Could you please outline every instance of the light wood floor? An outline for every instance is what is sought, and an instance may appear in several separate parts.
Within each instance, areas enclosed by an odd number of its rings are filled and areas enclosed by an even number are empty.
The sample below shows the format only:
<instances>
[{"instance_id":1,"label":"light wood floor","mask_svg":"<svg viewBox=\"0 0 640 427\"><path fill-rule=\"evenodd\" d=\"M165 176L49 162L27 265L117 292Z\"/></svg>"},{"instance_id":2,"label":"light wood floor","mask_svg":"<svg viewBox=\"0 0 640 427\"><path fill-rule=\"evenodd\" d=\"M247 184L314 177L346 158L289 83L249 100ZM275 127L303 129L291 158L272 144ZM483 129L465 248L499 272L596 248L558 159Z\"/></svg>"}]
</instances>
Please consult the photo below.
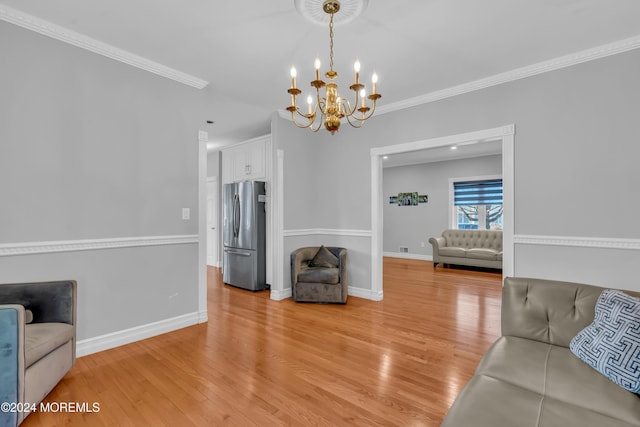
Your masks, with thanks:
<instances>
[{"instance_id":1,"label":"light wood floor","mask_svg":"<svg viewBox=\"0 0 640 427\"><path fill-rule=\"evenodd\" d=\"M100 411L91 413L33 413L22 426L212 426L223 425L246 426L304 425L325 426L438 426L458 393L471 376L481 356L499 334L501 277L499 273L436 268L429 262L386 258L384 264L384 302L375 302L350 296L347 305L300 304L291 300L271 301L267 292L254 293L222 285L219 269L209 268L208 322L114 349L79 358L76 365L44 402L98 402Z\"/></svg>"}]
</instances>

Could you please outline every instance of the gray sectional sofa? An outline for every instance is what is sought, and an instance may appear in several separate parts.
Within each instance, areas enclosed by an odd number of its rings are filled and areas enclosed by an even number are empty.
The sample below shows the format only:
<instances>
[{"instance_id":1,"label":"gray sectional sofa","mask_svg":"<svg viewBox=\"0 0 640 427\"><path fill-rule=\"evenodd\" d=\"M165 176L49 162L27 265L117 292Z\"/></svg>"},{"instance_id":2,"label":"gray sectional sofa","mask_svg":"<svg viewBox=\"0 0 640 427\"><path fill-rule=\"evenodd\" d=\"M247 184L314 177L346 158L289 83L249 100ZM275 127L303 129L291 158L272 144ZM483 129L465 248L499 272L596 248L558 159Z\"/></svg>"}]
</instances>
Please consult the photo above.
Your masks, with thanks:
<instances>
[{"instance_id":1,"label":"gray sectional sofa","mask_svg":"<svg viewBox=\"0 0 640 427\"><path fill-rule=\"evenodd\" d=\"M470 266L501 269L503 264L503 232L500 230L466 230L450 229L444 231L440 237L431 237L429 240L433 249L433 261L434 269L439 263L448 264Z\"/></svg>"},{"instance_id":2,"label":"gray sectional sofa","mask_svg":"<svg viewBox=\"0 0 640 427\"><path fill-rule=\"evenodd\" d=\"M448 412L441 427L552 427L623 427L640 426L640 397L617 384L577 357L569 348L572 338L594 320L594 310L603 288L581 284L535 279L505 278L502 300L502 337L497 340L482 358L473 377L463 389ZM624 291L633 296L638 294Z\"/></svg>"}]
</instances>

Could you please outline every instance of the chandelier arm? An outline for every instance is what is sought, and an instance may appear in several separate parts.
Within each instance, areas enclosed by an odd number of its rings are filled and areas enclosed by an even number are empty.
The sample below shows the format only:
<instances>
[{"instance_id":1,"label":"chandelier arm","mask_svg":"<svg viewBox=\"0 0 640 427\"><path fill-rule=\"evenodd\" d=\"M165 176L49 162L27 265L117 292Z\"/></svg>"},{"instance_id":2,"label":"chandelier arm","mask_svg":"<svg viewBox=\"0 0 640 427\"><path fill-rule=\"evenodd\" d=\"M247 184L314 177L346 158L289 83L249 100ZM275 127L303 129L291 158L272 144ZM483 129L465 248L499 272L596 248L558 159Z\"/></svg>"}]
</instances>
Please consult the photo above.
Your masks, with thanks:
<instances>
[{"instance_id":1,"label":"chandelier arm","mask_svg":"<svg viewBox=\"0 0 640 427\"><path fill-rule=\"evenodd\" d=\"M292 120L295 125L300 128L305 128L310 127L313 123L315 119L315 113L309 114L304 114L299 111L299 107L298 109L297 107L295 111L291 111L291 114ZM299 116L303 117L309 121L307 124L305 124L301 123L296 120L296 112L297 112Z\"/></svg>"},{"instance_id":2,"label":"chandelier arm","mask_svg":"<svg viewBox=\"0 0 640 427\"><path fill-rule=\"evenodd\" d=\"M346 116L348 124L355 128L360 128L363 126L366 119L363 119L351 116ZM358 124L354 124L354 121L353 123L352 118L355 122L356 120L360 123Z\"/></svg>"},{"instance_id":3,"label":"chandelier arm","mask_svg":"<svg viewBox=\"0 0 640 427\"><path fill-rule=\"evenodd\" d=\"M344 112L343 116L348 117L352 117L357 110L357 97L356 100L356 104L352 110L349 100L345 98L341 98L341 103L346 104L345 112Z\"/></svg>"},{"instance_id":4,"label":"chandelier arm","mask_svg":"<svg viewBox=\"0 0 640 427\"><path fill-rule=\"evenodd\" d=\"M352 114L347 116L347 120L352 127L359 128L363 126L365 121L372 117L375 111L376 106L376 102L374 99L372 102L372 106L368 113L364 114L360 117L358 117ZM361 124L357 125L356 125L351 121L352 119L356 120ZM356 110L354 110L354 114Z\"/></svg>"}]
</instances>

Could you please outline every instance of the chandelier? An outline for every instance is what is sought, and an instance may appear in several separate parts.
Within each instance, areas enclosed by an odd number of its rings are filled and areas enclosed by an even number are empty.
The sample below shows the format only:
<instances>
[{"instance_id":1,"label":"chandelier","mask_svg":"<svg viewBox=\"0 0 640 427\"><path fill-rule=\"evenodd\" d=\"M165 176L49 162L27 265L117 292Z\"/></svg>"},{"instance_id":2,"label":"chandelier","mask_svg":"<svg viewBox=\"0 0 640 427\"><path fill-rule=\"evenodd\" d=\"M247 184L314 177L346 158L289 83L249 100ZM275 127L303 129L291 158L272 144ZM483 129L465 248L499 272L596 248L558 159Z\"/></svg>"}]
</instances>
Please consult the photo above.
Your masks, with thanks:
<instances>
[{"instance_id":1,"label":"chandelier","mask_svg":"<svg viewBox=\"0 0 640 427\"><path fill-rule=\"evenodd\" d=\"M328 83L320 79L320 61L317 57L314 64L315 70L315 80L310 81L310 86L315 88L316 94L315 101L311 94L307 97L308 108L307 113L302 112L296 102L296 97L303 92L296 86L297 71L293 66L291 70L292 85L287 91L291 96L291 104L287 109L291 114L293 123L300 128L308 128L317 133L323 122L326 129L333 135L341 126L341 120L344 116L352 127L359 128L363 126L365 121L373 115L376 105L376 101L382 96L375 91L378 78L375 71L372 76L372 93L367 96L365 86L359 82L360 64L357 60L354 65L355 82L348 88L355 93L355 100L352 107L348 99L343 98L338 92L338 84L333 80L339 75L333 68L333 20L334 16L340 9L340 2L336 0L326 0L323 4L324 12L330 15L329 25L330 51L329 71L325 73ZM321 92L321 88L325 88L324 97ZM370 101L367 105L366 99Z\"/></svg>"}]
</instances>

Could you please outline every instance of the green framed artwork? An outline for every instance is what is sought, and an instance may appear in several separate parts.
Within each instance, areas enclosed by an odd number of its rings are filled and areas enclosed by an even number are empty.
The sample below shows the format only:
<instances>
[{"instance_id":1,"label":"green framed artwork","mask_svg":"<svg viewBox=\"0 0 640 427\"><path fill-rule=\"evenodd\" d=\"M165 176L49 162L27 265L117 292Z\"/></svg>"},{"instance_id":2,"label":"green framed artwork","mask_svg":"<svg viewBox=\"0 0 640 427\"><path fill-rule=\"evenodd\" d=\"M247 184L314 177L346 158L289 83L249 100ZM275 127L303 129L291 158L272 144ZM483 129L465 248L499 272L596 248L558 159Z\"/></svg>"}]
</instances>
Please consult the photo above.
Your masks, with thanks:
<instances>
[{"instance_id":1,"label":"green framed artwork","mask_svg":"<svg viewBox=\"0 0 640 427\"><path fill-rule=\"evenodd\" d=\"M401 192L397 194L399 195L389 196L389 204L401 206L416 206L420 203L428 203L428 195L419 195L418 192Z\"/></svg>"}]
</instances>

